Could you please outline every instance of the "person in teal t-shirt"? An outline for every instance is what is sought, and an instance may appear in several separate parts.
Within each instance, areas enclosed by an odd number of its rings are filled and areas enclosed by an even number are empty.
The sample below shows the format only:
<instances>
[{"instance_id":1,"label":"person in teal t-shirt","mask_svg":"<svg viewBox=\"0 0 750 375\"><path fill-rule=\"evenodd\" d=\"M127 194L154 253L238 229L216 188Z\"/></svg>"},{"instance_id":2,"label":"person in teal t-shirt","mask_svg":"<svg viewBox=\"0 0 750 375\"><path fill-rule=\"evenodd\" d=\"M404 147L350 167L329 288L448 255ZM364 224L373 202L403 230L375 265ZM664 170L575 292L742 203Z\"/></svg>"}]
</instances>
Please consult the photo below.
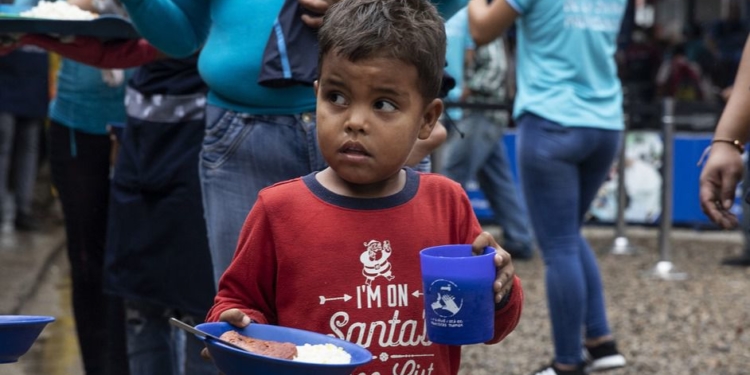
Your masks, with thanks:
<instances>
[{"instance_id":1,"label":"person in teal t-shirt","mask_svg":"<svg viewBox=\"0 0 750 375\"><path fill-rule=\"evenodd\" d=\"M584 216L610 169L619 148L623 126L622 91L614 58L616 40L628 0L495 0L489 4L484 0L472 0L469 5L470 31L477 44L485 44L497 37L515 22L517 27L517 93L513 114L518 128L517 147L520 178L534 232L545 262L547 295L555 352L554 361L533 373L539 375L584 374L586 370L595 371L625 366L625 359L618 351L607 319L602 282L595 255L581 233Z\"/></svg>"},{"instance_id":2,"label":"person in teal t-shirt","mask_svg":"<svg viewBox=\"0 0 750 375\"><path fill-rule=\"evenodd\" d=\"M124 81L129 73L105 71L84 65L64 58L57 79L57 95L50 105L49 116L51 122L48 132L52 180L58 192L65 219L66 245L71 271L73 309L83 364L86 374L128 374L127 352L125 346L125 315L121 298L105 294L103 287L103 276L110 169L111 143L107 129L108 123L125 121L124 95L125 91Z\"/></svg>"}]
</instances>

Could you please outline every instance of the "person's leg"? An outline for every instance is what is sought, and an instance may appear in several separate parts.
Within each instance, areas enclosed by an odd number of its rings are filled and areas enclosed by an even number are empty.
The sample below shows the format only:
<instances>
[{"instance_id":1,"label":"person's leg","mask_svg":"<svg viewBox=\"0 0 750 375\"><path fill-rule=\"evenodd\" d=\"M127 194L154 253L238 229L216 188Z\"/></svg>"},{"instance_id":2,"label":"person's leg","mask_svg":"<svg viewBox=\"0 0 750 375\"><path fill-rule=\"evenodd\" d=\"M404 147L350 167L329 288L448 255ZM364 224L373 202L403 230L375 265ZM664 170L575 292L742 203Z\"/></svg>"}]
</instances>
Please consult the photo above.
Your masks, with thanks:
<instances>
[{"instance_id":1,"label":"person's leg","mask_svg":"<svg viewBox=\"0 0 750 375\"><path fill-rule=\"evenodd\" d=\"M503 230L504 241L502 245L515 259L530 259L533 255L533 238L526 208L518 188L514 180L504 141L502 137L495 142L491 152L477 174L477 180L487 200L492 208L495 220Z\"/></svg>"},{"instance_id":2,"label":"person's leg","mask_svg":"<svg viewBox=\"0 0 750 375\"><path fill-rule=\"evenodd\" d=\"M109 188L109 163L110 141L107 135L93 135L76 132L67 127L53 122L50 129L50 163L53 182L58 190L65 220L67 240L67 253L71 269L73 308L79 342L85 370L87 375L108 374L128 374L127 356L125 346L125 331L124 314L121 299L103 294L103 262Z\"/></svg>"},{"instance_id":3,"label":"person's leg","mask_svg":"<svg viewBox=\"0 0 750 375\"><path fill-rule=\"evenodd\" d=\"M462 119L457 125L461 132L452 131L444 147L442 166L440 173L464 186L474 178L493 150L495 143L502 135L502 129L479 114L475 114Z\"/></svg>"},{"instance_id":4,"label":"person's leg","mask_svg":"<svg viewBox=\"0 0 750 375\"><path fill-rule=\"evenodd\" d=\"M581 257L587 288L587 299L585 321L585 342L587 362L587 370L592 371L602 371L624 366L627 362L617 349L616 344L608 323L603 287L600 271L593 251L586 240L580 236ZM579 209L579 214L582 219L589 209L590 205L610 170L619 149L621 132L599 130L598 141L590 143L597 145L596 151L581 165L581 205Z\"/></svg>"},{"instance_id":5,"label":"person's leg","mask_svg":"<svg viewBox=\"0 0 750 375\"><path fill-rule=\"evenodd\" d=\"M185 370L184 375L218 375L218 370L212 362L201 357L201 351L205 348L205 344L194 335L188 333L185 338L185 347L184 356L185 360L184 365ZM180 319L189 324L194 326L203 322L204 318L195 316L185 315Z\"/></svg>"},{"instance_id":6,"label":"person's leg","mask_svg":"<svg viewBox=\"0 0 750 375\"><path fill-rule=\"evenodd\" d=\"M130 369L130 375L180 375L174 359L175 348L173 343L172 328L168 321L169 314L163 307L141 302L125 300L128 357Z\"/></svg>"},{"instance_id":7,"label":"person's leg","mask_svg":"<svg viewBox=\"0 0 750 375\"><path fill-rule=\"evenodd\" d=\"M584 268L581 262L580 231L580 221L579 208L581 204L579 162L585 158L586 150L590 149L577 129L562 126L532 115L526 115L519 119L518 148L520 173L523 190L533 227L546 267L546 288L555 352L555 365L564 365L574 368L582 363L582 332L588 296Z\"/></svg>"},{"instance_id":8,"label":"person's leg","mask_svg":"<svg viewBox=\"0 0 750 375\"><path fill-rule=\"evenodd\" d=\"M14 136L15 124L15 117L9 113L0 113L0 225L4 222L5 214L4 204L9 203L8 188L8 178L10 170L10 162L12 158L12 148Z\"/></svg>"},{"instance_id":9,"label":"person's leg","mask_svg":"<svg viewBox=\"0 0 750 375\"><path fill-rule=\"evenodd\" d=\"M532 255L532 237L527 217L527 212L513 178L502 138L502 124L496 124L480 114L474 114L462 120L459 124L463 137L457 132L453 132L445 146L443 165L441 173L464 186L472 179L476 179L481 189L492 208L495 221L503 230L504 246L516 259L529 259Z\"/></svg>"},{"instance_id":10,"label":"person's leg","mask_svg":"<svg viewBox=\"0 0 750 375\"><path fill-rule=\"evenodd\" d=\"M585 321L584 341L586 362L586 367L589 372L607 370L622 367L626 364L625 357L618 351L615 340L608 323L602 283L598 265L593 251L585 239L581 237L581 260L586 278L587 298Z\"/></svg>"},{"instance_id":11,"label":"person's leg","mask_svg":"<svg viewBox=\"0 0 750 375\"><path fill-rule=\"evenodd\" d=\"M596 135L597 141L590 142L595 151L580 165L580 204L578 213L582 221L599 189L604 182L618 153L621 132L598 130ZM598 339L606 337L611 338L611 332L607 320L602 280L595 255L585 238L580 235L581 261L585 277L588 297L587 302L585 324L585 339Z\"/></svg>"},{"instance_id":12,"label":"person's leg","mask_svg":"<svg viewBox=\"0 0 750 375\"><path fill-rule=\"evenodd\" d=\"M582 267L580 263L578 225L579 187L578 157L570 157L569 148L577 146L572 130L527 114L518 121L518 146L520 175L530 217L546 267L546 280L547 296L555 350L555 361L560 364L577 365L581 362L581 334L586 298L586 290Z\"/></svg>"},{"instance_id":13,"label":"person's leg","mask_svg":"<svg viewBox=\"0 0 750 375\"><path fill-rule=\"evenodd\" d=\"M124 304L122 298L104 293L102 287L100 287L103 297L102 308L98 309L105 319L104 328L107 340L103 345L99 342L100 358L103 363L104 374L109 375L130 375L127 351Z\"/></svg>"},{"instance_id":14,"label":"person's leg","mask_svg":"<svg viewBox=\"0 0 750 375\"><path fill-rule=\"evenodd\" d=\"M39 141L43 120L34 118L18 118L15 140L15 160L14 165L16 173L15 195L16 209L16 228L20 230L33 230L38 228L38 225L32 216L32 203L35 183L36 183L38 159L39 155Z\"/></svg>"},{"instance_id":15,"label":"person's leg","mask_svg":"<svg viewBox=\"0 0 750 375\"><path fill-rule=\"evenodd\" d=\"M261 189L281 181L305 175L324 168L325 164L317 146L314 114L305 114L297 116L251 116L230 112L209 106L207 113L207 125L200 162L200 173L207 228L216 284L228 266L236 248L240 230Z\"/></svg>"},{"instance_id":16,"label":"person's leg","mask_svg":"<svg viewBox=\"0 0 750 375\"><path fill-rule=\"evenodd\" d=\"M175 327L171 327L172 329L171 335L172 339L173 347L172 361L173 365L177 371L178 375L186 375L186 344L187 336L194 336L179 328Z\"/></svg>"}]
</instances>

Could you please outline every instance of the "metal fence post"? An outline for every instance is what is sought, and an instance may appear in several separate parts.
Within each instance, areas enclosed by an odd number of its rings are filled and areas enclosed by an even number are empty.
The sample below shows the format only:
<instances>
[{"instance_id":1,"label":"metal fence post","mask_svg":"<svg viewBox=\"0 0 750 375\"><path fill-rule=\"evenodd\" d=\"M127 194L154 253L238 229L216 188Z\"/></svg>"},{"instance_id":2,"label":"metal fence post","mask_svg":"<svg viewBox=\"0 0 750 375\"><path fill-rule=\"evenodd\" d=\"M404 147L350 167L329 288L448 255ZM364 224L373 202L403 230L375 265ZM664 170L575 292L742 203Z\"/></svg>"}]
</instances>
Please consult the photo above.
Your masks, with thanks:
<instances>
[{"instance_id":1,"label":"metal fence post","mask_svg":"<svg viewBox=\"0 0 750 375\"><path fill-rule=\"evenodd\" d=\"M624 99L625 103L624 118L624 129L622 136L618 158L617 173L617 204L615 222L615 236L613 244L609 248L609 253L616 255L630 255L635 254L638 250L635 246L631 244L626 234L626 225L624 213L627 203L627 196L625 186L625 166L627 135L633 120L633 111L634 107L633 102L635 96L632 87L624 87Z\"/></svg>"},{"instance_id":2,"label":"metal fence post","mask_svg":"<svg viewBox=\"0 0 750 375\"><path fill-rule=\"evenodd\" d=\"M665 280L683 280L687 278L687 273L677 272L671 260L671 229L672 229L674 157L675 99L670 97L664 99L662 116L663 134L662 179L663 179L662 194L662 208L659 235L659 245L660 259L655 266L648 274L653 277Z\"/></svg>"}]
</instances>

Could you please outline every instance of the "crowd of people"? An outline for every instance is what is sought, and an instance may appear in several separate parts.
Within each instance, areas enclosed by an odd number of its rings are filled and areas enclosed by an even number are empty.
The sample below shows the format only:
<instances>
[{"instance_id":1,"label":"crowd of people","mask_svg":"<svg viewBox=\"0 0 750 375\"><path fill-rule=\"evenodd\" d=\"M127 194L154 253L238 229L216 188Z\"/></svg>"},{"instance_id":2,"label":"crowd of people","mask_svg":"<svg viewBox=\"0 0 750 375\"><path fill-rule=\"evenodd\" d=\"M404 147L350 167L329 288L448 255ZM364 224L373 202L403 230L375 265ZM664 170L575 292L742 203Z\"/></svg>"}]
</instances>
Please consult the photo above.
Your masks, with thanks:
<instances>
[{"instance_id":1,"label":"crowd of people","mask_svg":"<svg viewBox=\"0 0 750 375\"><path fill-rule=\"evenodd\" d=\"M694 20L686 23L680 34L667 33L654 27L635 27L627 37L629 42L621 44L617 54L620 76L624 84L632 91L634 100L650 103L658 97L669 96L681 101L706 103L723 105L729 97L737 70L745 39L750 31L750 26L742 17L742 9L739 1L731 1L720 19L713 22L701 22Z\"/></svg>"},{"instance_id":2,"label":"crowd of people","mask_svg":"<svg viewBox=\"0 0 750 375\"><path fill-rule=\"evenodd\" d=\"M521 317L524 291L512 263L542 256L555 357L533 375L576 375L626 366L607 317L605 296L596 256L581 233L587 211L618 153L623 133L623 83L635 87L645 101L663 94L685 100L728 99L701 180L701 204L710 219L727 228L738 225L727 209L743 170L741 155L750 132L746 90L731 91L732 86L749 87L750 66L739 58L748 30L736 10L712 27L707 40L695 24L663 54L646 29L636 28L628 45L617 45L628 0L610 0L603 6L587 6L588 1L528 0L280 0L268 1L120 0L74 0L77 6L100 13L111 12L127 16L143 38L128 40L25 35L2 39L0 62L0 213L9 211L16 230L38 230L31 203L41 138L47 142L52 179L64 213L76 323L79 343L86 375L218 374L197 339L167 324L171 316L193 325L205 321L227 321L235 325L276 324L332 334L344 324L373 325L397 319L417 325L422 318L422 304L368 308L344 305L309 311L322 295L341 295L392 284L419 290L418 251L424 247L452 243L471 244L477 253L488 246L495 248L495 344L512 332ZM419 340L419 349L410 348L410 365L444 375L458 374L461 349ZM483 231L464 189L475 180L486 196L502 234L498 239ZM502 134L511 124L517 128L518 182L513 176ZM407 361L394 355L361 368L368 373L393 373ZM49 95L47 50L64 58L56 73L55 95ZM367 268L373 242L392 251L381 268ZM406 353L407 342L360 341L376 354L392 343L391 353ZM445 110L442 98L468 105L462 110ZM512 102L512 111L482 107Z\"/></svg>"}]
</instances>

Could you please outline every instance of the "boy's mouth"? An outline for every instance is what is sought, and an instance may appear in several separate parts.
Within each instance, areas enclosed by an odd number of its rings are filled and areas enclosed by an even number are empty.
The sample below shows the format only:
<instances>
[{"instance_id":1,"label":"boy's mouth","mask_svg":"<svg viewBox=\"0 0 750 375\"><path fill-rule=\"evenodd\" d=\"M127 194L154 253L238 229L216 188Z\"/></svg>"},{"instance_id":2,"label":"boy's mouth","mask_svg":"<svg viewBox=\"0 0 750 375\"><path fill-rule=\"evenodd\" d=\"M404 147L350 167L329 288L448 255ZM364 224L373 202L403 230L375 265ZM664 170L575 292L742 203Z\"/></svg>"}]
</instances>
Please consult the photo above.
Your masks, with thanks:
<instances>
[{"instance_id":1,"label":"boy's mouth","mask_svg":"<svg viewBox=\"0 0 750 375\"><path fill-rule=\"evenodd\" d=\"M369 152L360 144L355 142L348 142L342 146L339 150L339 152L344 154L353 155L370 156Z\"/></svg>"}]
</instances>

